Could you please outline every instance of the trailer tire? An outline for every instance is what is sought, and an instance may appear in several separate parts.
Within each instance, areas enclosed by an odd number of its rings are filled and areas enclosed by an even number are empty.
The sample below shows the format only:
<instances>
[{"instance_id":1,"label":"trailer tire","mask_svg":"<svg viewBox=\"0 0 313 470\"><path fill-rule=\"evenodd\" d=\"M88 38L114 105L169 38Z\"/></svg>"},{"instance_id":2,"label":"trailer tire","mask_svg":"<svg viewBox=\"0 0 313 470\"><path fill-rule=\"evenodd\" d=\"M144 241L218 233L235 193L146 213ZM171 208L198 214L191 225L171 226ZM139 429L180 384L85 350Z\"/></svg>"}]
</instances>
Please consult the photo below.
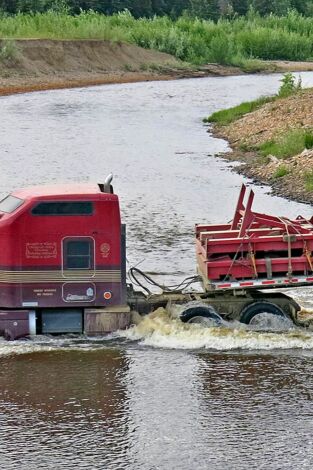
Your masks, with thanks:
<instances>
[{"instance_id":1,"label":"trailer tire","mask_svg":"<svg viewBox=\"0 0 313 470\"><path fill-rule=\"evenodd\" d=\"M258 301L244 307L241 312L240 321L242 323L249 324L254 317L259 314L264 313L269 313L269 314L287 318L284 312L276 305L270 302L266 301Z\"/></svg>"},{"instance_id":2,"label":"trailer tire","mask_svg":"<svg viewBox=\"0 0 313 470\"><path fill-rule=\"evenodd\" d=\"M222 323L222 319L212 306L198 306L196 307L191 307L182 312L180 316L181 321L185 323L193 322L192 321L192 320L198 318L196 317L200 317L213 320L218 326Z\"/></svg>"}]
</instances>

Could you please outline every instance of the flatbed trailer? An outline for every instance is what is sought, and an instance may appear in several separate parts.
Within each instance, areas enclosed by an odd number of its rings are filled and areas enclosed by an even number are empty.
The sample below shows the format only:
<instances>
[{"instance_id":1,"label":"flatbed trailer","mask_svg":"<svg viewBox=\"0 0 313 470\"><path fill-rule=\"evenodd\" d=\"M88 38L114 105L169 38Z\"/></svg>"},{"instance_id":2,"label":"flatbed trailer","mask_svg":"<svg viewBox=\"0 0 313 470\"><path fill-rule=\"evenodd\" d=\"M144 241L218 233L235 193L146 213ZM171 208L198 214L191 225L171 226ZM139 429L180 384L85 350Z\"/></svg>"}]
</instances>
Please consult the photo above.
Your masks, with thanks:
<instances>
[{"instance_id":1,"label":"flatbed trailer","mask_svg":"<svg viewBox=\"0 0 313 470\"><path fill-rule=\"evenodd\" d=\"M271 289L304 286L313 286L313 221L298 217L295 221L252 212L253 192L251 191L245 207L244 202L246 187L242 187L232 222L225 224L196 225L195 236L198 275L173 291L163 288L160 294L150 293L143 284L143 290L136 290L134 284L127 281L126 264L126 233L120 217L119 202L111 184L112 174L102 184L78 184L39 186L15 191L0 202L0 335L12 340L38 334L85 334L90 336L101 335L131 326L132 310L144 315L159 307L166 307L170 304L182 304L181 321L193 322L203 318L210 318L218 323L221 319L249 323L261 314L266 314L289 318L297 325L308 326L299 316L300 306L289 296ZM199 279L204 287L202 292L182 289ZM137 275L146 276L137 269Z\"/></svg>"}]
</instances>

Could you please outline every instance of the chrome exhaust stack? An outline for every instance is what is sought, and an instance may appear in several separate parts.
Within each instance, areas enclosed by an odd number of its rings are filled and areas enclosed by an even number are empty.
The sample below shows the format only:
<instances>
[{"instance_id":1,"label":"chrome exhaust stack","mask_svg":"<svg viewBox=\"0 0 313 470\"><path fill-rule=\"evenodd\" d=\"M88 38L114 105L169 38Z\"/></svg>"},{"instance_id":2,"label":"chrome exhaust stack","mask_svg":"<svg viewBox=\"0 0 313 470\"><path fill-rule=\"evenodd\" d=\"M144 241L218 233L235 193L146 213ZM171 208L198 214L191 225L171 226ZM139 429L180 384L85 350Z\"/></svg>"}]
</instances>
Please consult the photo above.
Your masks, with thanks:
<instances>
[{"instance_id":1,"label":"chrome exhaust stack","mask_svg":"<svg viewBox=\"0 0 313 470\"><path fill-rule=\"evenodd\" d=\"M113 175L111 172L106 178L104 182L105 183L100 183L98 184L101 191L101 192L106 193L111 193L113 194L114 192L112 184L111 184L113 179Z\"/></svg>"}]
</instances>

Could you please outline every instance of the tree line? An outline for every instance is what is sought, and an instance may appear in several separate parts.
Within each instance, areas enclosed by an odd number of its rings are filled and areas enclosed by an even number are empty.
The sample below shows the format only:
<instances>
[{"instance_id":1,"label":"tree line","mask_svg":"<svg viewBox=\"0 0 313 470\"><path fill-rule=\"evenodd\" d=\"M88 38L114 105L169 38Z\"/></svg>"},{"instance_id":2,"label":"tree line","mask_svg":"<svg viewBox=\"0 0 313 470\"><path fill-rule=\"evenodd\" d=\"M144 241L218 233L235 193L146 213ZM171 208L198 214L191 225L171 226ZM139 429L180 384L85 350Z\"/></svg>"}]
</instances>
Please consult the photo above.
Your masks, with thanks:
<instances>
[{"instance_id":1,"label":"tree line","mask_svg":"<svg viewBox=\"0 0 313 470\"><path fill-rule=\"evenodd\" d=\"M73 14L77 14L82 10L93 10L101 13L110 15L126 9L136 18L143 17L150 17L156 15L166 15L176 18L184 13L201 18L216 20L222 17L230 17L246 15L251 7L262 16L268 15L272 13L276 15L283 16L291 9L297 10L301 14L309 16L313 16L313 0L0 0L0 10L6 13L13 14L20 12L26 13L35 12L44 12L49 10L60 11L66 11Z\"/></svg>"}]
</instances>

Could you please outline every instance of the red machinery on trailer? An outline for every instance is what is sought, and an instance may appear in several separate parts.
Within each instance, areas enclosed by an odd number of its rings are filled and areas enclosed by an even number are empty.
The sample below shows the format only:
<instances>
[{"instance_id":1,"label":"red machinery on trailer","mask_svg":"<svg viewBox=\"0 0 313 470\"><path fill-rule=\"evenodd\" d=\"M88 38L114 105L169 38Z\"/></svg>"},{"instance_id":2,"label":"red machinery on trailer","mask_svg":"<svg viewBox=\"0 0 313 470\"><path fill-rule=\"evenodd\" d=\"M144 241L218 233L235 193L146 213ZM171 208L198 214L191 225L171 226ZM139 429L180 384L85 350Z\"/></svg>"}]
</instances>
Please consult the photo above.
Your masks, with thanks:
<instances>
[{"instance_id":1,"label":"red machinery on trailer","mask_svg":"<svg viewBox=\"0 0 313 470\"><path fill-rule=\"evenodd\" d=\"M313 260L312 256L313 244L313 216L309 221L300 216L295 220L291 220L285 217L276 217L252 211L252 205L255 193L251 190L245 207L244 202L246 188L244 184L241 189L233 220L230 224L216 225L196 225L196 240L198 268L207 289L230 289L278 287L288 287L298 285L304 285L313 283Z\"/></svg>"},{"instance_id":2,"label":"red machinery on trailer","mask_svg":"<svg viewBox=\"0 0 313 470\"><path fill-rule=\"evenodd\" d=\"M194 300L202 305L182 311L181 320L192 321L199 317L234 319L249 323L253 317L265 311L271 314L290 317L296 324L299 306L294 300L280 292L263 293L257 289L306 285L313 285L313 222L300 217L293 221L283 217L275 217L252 212L253 191L244 207L245 185L241 190L233 221L227 225L196 225L196 243L198 268L204 287L204 292L167 291L149 296L135 290L126 280L125 226L121 223L118 197L113 193L111 174L103 184L75 184L34 187L14 192L0 202L0 333L9 339L38 334L83 333L88 335L103 334L130 325L130 310L136 310L143 314L171 302L185 303Z\"/></svg>"}]
</instances>

